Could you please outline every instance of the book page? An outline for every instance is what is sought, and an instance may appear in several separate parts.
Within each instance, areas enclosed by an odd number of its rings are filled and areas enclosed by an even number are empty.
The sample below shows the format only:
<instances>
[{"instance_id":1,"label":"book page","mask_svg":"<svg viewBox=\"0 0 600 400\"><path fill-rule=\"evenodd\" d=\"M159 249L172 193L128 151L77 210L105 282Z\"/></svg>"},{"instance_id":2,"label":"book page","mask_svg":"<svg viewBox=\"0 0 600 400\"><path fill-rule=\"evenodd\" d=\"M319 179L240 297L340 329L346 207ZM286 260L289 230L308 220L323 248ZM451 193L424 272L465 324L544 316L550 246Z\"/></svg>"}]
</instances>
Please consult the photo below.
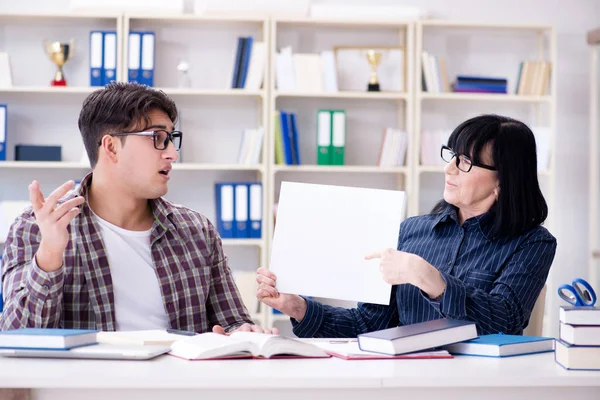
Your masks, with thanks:
<instances>
[{"instance_id":1,"label":"book page","mask_svg":"<svg viewBox=\"0 0 600 400\"><path fill-rule=\"evenodd\" d=\"M320 348L310 343L301 341L293 338L277 335L266 334L250 332L236 332L230 335L232 339L242 341L247 343L251 343L255 346L249 347L254 356L262 356L268 358L277 355L291 355L311 357L324 357L327 355Z\"/></svg>"},{"instance_id":2,"label":"book page","mask_svg":"<svg viewBox=\"0 0 600 400\"><path fill-rule=\"evenodd\" d=\"M246 341L234 338L230 336L222 335L214 333L204 333L173 343L170 354L187 359L203 359L223 357L236 355L242 352L251 352L252 345Z\"/></svg>"},{"instance_id":3,"label":"book page","mask_svg":"<svg viewBox=\"0 0 600 400\"><path fill-rule=\"evenodd\" d=\"M270 270L277 275L277 288L280 292L333 299L389 305L391 286L384 281L379 270L379 259L365 260L367 254L387 248L396 249L400 224L405 214L406 201L405 193L400 191L297 183L291 182L282 182L271 254Z\"/></svg>"}]
</instances>

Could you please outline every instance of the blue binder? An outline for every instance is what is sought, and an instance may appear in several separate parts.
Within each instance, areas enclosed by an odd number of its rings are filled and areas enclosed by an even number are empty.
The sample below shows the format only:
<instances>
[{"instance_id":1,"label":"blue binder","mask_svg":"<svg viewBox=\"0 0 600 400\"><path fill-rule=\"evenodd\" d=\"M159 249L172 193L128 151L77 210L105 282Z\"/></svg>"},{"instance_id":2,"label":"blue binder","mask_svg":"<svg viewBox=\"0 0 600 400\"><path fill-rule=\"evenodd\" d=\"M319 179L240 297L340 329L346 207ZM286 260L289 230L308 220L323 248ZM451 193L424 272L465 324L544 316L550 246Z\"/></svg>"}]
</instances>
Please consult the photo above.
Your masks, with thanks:
<instances>
[{"instance_id":1,"label":"blue binder","mask_svg":"<svg viewBox=\"0 0 600 400\"><path fill-rule=\"evenodd\" d=\"M239 88L240 73L242 68L241 63L243 57L244 49L246 42L245 38L239 36L237 45L235 63L233 72L231 88Z\"/></svg>"},{"instance_id":2,"label":"blue binder","mask_svg":"<svg viewBox=\"0 0 600 400\"><path fill-rule=\"evenodd\" d=\"M234 217L235 221L234 228L234 238L249 238L249 186L245 183L236 183L234 186L234 200L235 204Z\"/></svg>"},{"instance_id":3,"label":"blue binder","mask_svg":"<svg viewBox=\"0 0 600 400\"><path fill-rule=\"evenodd\" d=\"M281 134L283 141L284 158L287 165L294 165L291 137L290 130L290 123L289 114L281 109L280 114Z\"/></svg>"},{"instance_id":4,"label":"blue binder","mask_svg":"<svg viewBox=\"0 0 600 400\"><path fill-rule=\"evenodd\" d=\"M296 113L290 113L290 127L292 150L293 160L295 165L301 165L299 150L298 136L298 132L296 118Z\"/></svg>"},{"instance_id":5,"label":"blue binder","mask_svg":"<svg viewBox=\"0 0 600 400\"><path fill-rule=\"evenodd\" d=\"M136 31L132 31L129 33L128 44L128 82L140 82L141 66L141 46L142 32Z\"/></svg>"},{"instance_id":6,"label":"blue binder","mask_svg":"<svg viewBox=\"0 0 600 400\"><path fill-rule=\"evenodd\" d=\"M234 238L234 213L235 209L234 194L234 185L230 183L217 183L215 186L216 208L216 217L217 229L222 239L223 238Z\"/></svg>"},{"instance_id":7,"label":"blue binder","mask_svg":"<svg viewBox=\"0 0 600 400\"><path fill-rule=\"evenodd\" d=\"M141 39L141 74L140 78L139 83L152 87L154 84L155 53L155 36L154 32L143 32Z\"/></svg>"},{"instance_id":8,"label":"blue binder","mask_svg":"<svg viewBox=\"0 0 600 400\"><path fill-rule=\"evenodd\" d=\"M101 31L90 31L90 86L103 86L103 69L104 39L104 33Z\"/></svg>"},{"instance_id":9,"label":"blue binder","mask_svg":"<svg viewBox=\"0 0 600 400\"><path fill-rule=\"evenodd\" d=\"M7 140L7 117L8 119L7 110L7 105L0 105L0 161L6 161L7 153L6 154Z\"/></svg>"},{"instance_id":10,"label":"blue binder","mask_svg":"<svg viewBox=\"0 0 600 400\"><path fill-rule=\"evenodd\" d=\"M249 238L260 239L262 236L262 211L263 207L262 196L262 183L249 183L248 209L249 209Z\"/></svg>"},{"instance_id":11,"label":"blue binder","mask_svg":"<svg viewBox=\"0 0 600 400\"><path fill-rule=\"evenodd\" d=\"M251 54L253 43L253 37L245 38L245 44L241 64L240 78L238 84L238 88L244 88L247 76Z\"/></svg>"},{"instance_id":12,"label":"blue binder","mask_svg":"<svg viewBox=\"0 0 600 400\"><path fill-rule=\"evenodd\" d=\"M117 36L115 31L104 31L103 50L103 85L107 85L111 82L116 80L117 52Z\"/></svg>"}]
</instances>

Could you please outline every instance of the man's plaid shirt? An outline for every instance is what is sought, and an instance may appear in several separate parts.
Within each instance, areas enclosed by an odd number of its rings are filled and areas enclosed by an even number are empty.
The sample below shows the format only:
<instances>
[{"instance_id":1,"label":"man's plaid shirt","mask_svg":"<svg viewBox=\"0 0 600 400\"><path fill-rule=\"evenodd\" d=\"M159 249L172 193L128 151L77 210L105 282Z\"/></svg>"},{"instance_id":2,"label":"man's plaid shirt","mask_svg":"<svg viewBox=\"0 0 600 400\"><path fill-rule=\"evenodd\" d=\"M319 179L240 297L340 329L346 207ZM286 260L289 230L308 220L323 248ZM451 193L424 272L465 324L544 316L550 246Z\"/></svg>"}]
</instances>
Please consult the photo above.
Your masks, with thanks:
<instances>
[{"instance_id":1,"label":"man's plaid shirt","mask_svg":"<svg viewBox=\"0 0 600 400\"><path fill-rule=\"evenodd\" d=\"M92 180L92 173L84 178L78 193L86 199L79 214L69 225L70 239L63 257L63 267L49 274L38 268L34 257L41 241L41 236L31 207L25 210L11 226L2 257L1 273L5 306L0 316L0 331L25 327L50 327L92 329L111 331L116 330L114 300L110 269L99 226L95 223L92 212L87 204L87 193ZM252 323L235 284L217 231L207 218L194 211L159 198L149 202L155 218L151 234L151 251L165 309L171 328L199 332L211 331L213 325L218 324L229 330L247 322ZM76 196L74 192L63 197L62 202Z\"/></svg>"}]
</instances>

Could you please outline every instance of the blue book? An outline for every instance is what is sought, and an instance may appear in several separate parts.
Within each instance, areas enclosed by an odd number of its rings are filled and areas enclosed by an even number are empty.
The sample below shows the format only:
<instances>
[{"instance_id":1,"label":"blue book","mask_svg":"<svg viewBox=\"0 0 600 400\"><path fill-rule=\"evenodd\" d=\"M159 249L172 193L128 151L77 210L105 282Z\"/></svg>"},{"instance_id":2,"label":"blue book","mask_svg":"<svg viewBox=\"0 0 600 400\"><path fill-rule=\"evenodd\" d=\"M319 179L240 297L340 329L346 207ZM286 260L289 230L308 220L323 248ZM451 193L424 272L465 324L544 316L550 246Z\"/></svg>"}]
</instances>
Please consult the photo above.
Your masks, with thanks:
<instances>
[{"instance_id":1,"label":"blue book","mask_svg":"<svg viewBox=\"0 0 600 400\"><path fill-rule=\"evenodd\" d=\"M546 352L550 352L554 350L554 338L530 336L495 334L481 335L479 338L446 346L446 349L452 354L472 355L476 356L501 357L513 356Z\"/></svg>"},{"instance_id":2,"label":"blue book","mask_svg":"<svg viewBox=\"0 0 600 400\"><path fill-rule=\"evenodd\" d=\"M0 332L0 348L17 349L66 350L73 348L97 343L97 330L45 328L23 328L19 329Z\"/></svg>"},{"instance_id":3,"label":"blue book","mask_svg":"<svg viewBox=\"0 0 600 400\"><path fill-rule=\"evenodd\" d=\"M360 350L391 355L396 355L420 351L443 346L450 344L468 340L478 337L475 323L470 321L447 319L440 319L386 329L358 335L358 342Z\"/></svg>"},{"instance_id":4,"label":"blue book","mask_svg":"<svg viewBox=\"0 0 600 400\"><path fill-rule=\"evenodd\" d=\"M290 130L291 130L289 114L283 110L280 110L280 121L282 144L283 142L284 157L286 165L294 165L293 154L292 142Z\"/></svg>"},{"instance_id":5,"label":"blue book","mask_svg":"<svg viewBox=\"0 0 600 400\"><path fill-rule=\"evenodd\" d=\"M245 86L250 59L252 50L253 42L253 37L249 36L251 37L245 38L245 44L244 49L242 54L240 71L238 84L237 88L244 88Z\"/></svg>"}]
</instances>

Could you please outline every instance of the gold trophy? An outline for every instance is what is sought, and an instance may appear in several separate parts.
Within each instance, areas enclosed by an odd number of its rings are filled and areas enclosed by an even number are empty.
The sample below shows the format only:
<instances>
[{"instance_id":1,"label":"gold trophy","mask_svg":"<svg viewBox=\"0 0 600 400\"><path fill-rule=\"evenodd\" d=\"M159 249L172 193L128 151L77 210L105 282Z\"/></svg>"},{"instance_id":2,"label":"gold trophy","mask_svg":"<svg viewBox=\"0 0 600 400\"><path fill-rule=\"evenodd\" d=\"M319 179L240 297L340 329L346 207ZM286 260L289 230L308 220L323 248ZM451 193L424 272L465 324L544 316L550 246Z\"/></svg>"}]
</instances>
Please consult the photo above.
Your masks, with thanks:
<instances>
[{"instance_id":1,"label":"gold trophy","mask_svg":"<svg viewBox=\"0 0 600 400\"><path fill-rule=\"evenodd\" d=\"M368 62L372 69L368 85L368 91L380 91L380 87L377 75L377 68L381 61L382 53L377 52L371 49L369 49L366 54Z\"/></svg>"},{"instance_id":2,"label":"gold trophy","mask_svg":"<svg viewBox=\"0 0 600 400\"><path fill-rule=\"evenodd\" d=\"M65 63L71 58L75 41L71 39L69 43L62 43L57 41L53 42L49 41L44 41L44 48L50 59L56 64L58 68L53 81L51 81L51 86L65 86L67 85L62 68Z\"/></svg>"}]
</instances>

